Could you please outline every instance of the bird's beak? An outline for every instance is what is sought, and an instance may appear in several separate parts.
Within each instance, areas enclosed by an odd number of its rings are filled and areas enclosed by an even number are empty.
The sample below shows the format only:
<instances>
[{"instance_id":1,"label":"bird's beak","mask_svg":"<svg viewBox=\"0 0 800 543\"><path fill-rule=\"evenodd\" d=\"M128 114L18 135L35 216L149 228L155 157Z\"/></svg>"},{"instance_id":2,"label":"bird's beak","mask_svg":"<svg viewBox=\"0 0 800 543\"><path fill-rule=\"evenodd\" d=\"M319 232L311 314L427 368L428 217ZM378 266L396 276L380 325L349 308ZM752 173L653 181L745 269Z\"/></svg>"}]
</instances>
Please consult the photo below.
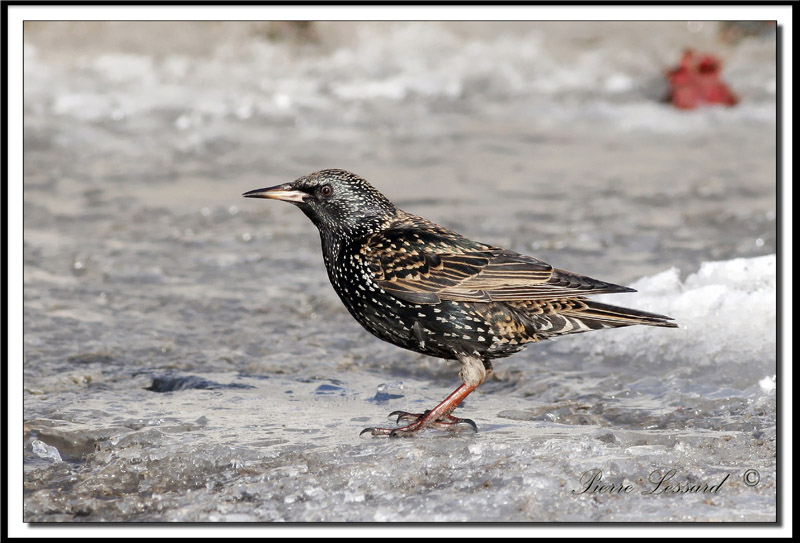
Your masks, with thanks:
<instances>
[{"instance_id":1,"label":"bird's beak","mask_svg":"<svg viewBox=\"0 0 800 543\"><path fill-rule=\"evenodd\" d=\"M308 193L302 191L294 190L290 184L284 184L271 187L253 190L243 194L244 197L255 198L262 198L273 199L297 203L302 203L305 197L309 196Z\"/></svg>"}]
</instances>

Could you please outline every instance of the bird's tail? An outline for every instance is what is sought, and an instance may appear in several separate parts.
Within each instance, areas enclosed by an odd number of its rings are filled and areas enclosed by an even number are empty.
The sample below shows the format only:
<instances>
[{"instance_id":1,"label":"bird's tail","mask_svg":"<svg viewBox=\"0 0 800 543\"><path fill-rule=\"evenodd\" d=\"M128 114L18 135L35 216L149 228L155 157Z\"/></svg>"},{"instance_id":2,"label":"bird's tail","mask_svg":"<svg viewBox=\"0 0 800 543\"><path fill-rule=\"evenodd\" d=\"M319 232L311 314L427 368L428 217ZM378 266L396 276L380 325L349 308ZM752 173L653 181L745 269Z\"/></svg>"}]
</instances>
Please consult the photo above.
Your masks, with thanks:
<instances>
[{"instance_id":1,"label":"bird's tail","mask_svg":"<svg viewBox=\"0 0 800 543\"><path fill-rule=\"evenodd\" d=\"M677 324L670 322L672 318L666 316L634 309L615 306L588 299L584 299L585 308L577 310L565 312L565 316L569 316L581 321L591 329L621 327L633 325L643 325L676 328Z\"/></svg>"}]
</instances>

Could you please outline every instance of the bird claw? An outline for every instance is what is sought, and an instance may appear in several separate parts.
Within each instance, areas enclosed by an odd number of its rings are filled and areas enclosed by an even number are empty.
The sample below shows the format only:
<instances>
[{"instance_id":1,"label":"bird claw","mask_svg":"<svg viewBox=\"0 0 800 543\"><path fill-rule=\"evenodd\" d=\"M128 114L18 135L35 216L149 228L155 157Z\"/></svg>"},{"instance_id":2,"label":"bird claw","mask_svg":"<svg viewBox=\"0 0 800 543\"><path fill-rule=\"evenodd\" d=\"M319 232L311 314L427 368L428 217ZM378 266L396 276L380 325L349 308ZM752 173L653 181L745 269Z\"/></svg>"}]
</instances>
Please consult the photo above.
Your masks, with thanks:
<instances>
[{"instance_id":1,"label":"bird claw","mask_svg":"<svg viewBox=\"0 0 800 543\"><path fill-rule=\"evenodd\" d=\"M366 428L358 435L362 435L369 432L373 436L380 436L387 435L391 438L400 437L408 437L416 435L417 433L427 427L433 427L441 430L456 431L463 429L464 425L469 425L476 434L478 430L476 423L470 419L454 417L450 414L446 414L434 420L425 420L426 416L431 412L427 410L421 414L411 413L403 411L395 411L389 414L390 418L397 416L396 422L407 421L412 422L406 426L394 429L386 428Z\"/></svg>"},{"instance_id":2,"label":"bird claw","mask_svg":"<svg viewBox=\"0 0 800 543\"><path fill-rule=\"evenodd\" d=\"M460 430L464 427L459 425L469 425L476 434L478 430L476 423L471 419L452 417L448 415L446 421L439 419L433 422L431 425L441 430L456 431Z\"/></svg>"},{"instance_id":3,"label":"bird claw","mask_svg":"<svg viewBox=\"0 0 800 543\"><path fill-rule=\"evenodd\" d=\"M453 426L445 429L451 429L456 430L461 429L456 425L464 424L470 426L476 434L478 430L477 424L473 420L464 418L459 418L453 417L451 418L456 419L452 422L446 423L441 424L448 424Z\"/></svg>"}]
</instances>

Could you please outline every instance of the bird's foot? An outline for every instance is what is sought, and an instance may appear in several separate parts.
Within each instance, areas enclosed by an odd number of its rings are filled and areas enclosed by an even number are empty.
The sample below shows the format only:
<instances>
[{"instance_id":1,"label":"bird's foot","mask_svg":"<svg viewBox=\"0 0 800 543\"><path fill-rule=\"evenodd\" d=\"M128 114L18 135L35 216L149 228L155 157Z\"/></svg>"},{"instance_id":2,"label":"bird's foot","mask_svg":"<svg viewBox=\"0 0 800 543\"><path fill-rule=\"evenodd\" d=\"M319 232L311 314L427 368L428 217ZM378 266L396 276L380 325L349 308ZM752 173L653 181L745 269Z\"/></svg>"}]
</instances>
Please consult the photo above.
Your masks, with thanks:
<instances>
[{"instance_id":1,"label":"bird's foot","mask_svg":"<svg viewBox=\"0 0 800 543\"><path fill-rule=\"evenodd\" d=\"M464 424L471 426L476 433L478 431L477 426L471 419L461 418L455 417L449 414L445 414L432 422L429 425L444 430L449 430L458 429L457 425ZM390 414L389 417L397 416L396 422L407 421L415 422L419 421L429 414L431 410L427 410L421 414L403 412L405 411L396 411Z\"/></svg>"},{"instance_id":2,"label":"bird's foot","mask_svg":"<svg viewBox=\"0 0 800 543\"><path fill-rule=\"evenodd\" d=\"M476 423L470 419L454 417L448 414L442 416L436 419L429 416L430 410L422 414L417 414L400 411L395 411L388 416L392 417L397 416L397 422L404 421L414 421L406 426L395 428L366 428L360 434L369 433L374 436L388 435L390 437L408 437L413 436L425 428L431 427L443 430L454 431L462 430L466 426L470 426L474 432L478 432Z\"/></svg>"},{"instance_id":3,"label":"bird's foot","mask_svg":"<svg viewBox=\"0 0 800 543\"><path fill-rule=\"evenodd\" d=\"M395 428L366 428L359 434L370 433L374 436L404 437L416 435L420 431L428 427L434 427L439 429L452 430L463 428L459 425L469 425L477 433L477 425L471 420L454 417L450 414L472 390L476 388L478 384L462 384L442 402L434 408L421 414L417 414L400 411L393 412L390 417L397 416L397 422L404 421L412 421L406 426Z\"/></svg>"}]
</instances>

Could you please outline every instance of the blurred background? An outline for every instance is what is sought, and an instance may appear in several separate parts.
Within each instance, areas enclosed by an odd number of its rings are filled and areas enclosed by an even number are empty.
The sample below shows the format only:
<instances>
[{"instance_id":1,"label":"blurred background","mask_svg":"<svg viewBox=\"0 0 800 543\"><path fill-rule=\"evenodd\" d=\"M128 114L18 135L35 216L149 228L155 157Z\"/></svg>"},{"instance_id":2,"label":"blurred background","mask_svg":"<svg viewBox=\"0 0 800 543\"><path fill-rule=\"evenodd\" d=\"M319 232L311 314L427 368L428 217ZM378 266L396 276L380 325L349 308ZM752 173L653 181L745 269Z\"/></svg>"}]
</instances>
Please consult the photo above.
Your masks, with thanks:
<instances>
[{"instance_id":1,"label":"blurred background","mask_svg":"<svg viewBox=\"0 0 800 543\"><path fill-rule=\"evenodd\" d=\"M710 478L757 460L774 469L775 370L776 134L776 27L767 22L28 22L24 31L24 319L27 520L396 520L406 513L422 520L742 520L775 520L774 483L754 490L741 487L716 502L612 502L602 512L568 494L583 458L612 457L622 471L646 477L652 466L674 461ZM315 227L291 205L242 199L242 192L289 181L322 168L345 168L363 176L399 206L478 240L537 256L558 267L640 289L618 303L674 316L680 331L606 332L547 343L496 364L495 378L464 404L490 442L425 439L396 444L356 439L360 428L381 423L389 411L437 402L456 385L457 367L383 344L357 327L327 282ZM401 482L422 456L443 462L426 466L437 486L424 503L399 500L421 491ZM499 457L516 471L537 474L522 481L497 468ZM480 478L487 472L494 486L471 486L457 477ZM443 467L457 460L473 467L457 475ZM626 451L642 446L651 448L638 464Z\"/></svg>"},{"instance_id":2,"label":"blurred background","mask_svg":"<svg viewBox=\"0 0 800 543\"><path fill-rule=\"evenodd\" d=\"M775 145L775 26L768 23L662 22L627 23L331 22L101 22L29 23L25 30L25 98L26 196L45 189L51 198L35 200L36 205L81 206L88 197L75 192L89 186L93 203L111 211L140 200L146 211L253 208L237 197L243 190L274 184L323 168L338 167L358 172L412 212L427 213L427 199L446 210L456 201L472 207L453 213L453 220L482 224L488 240L547 252L549 243L575 249L572 239L601 249L616 234L649 246L651 257L666 249L669 263L681 267L708 258L774 253ZM715 55L722 62L722 78L739 98L737 105L680 110L667 103L670 90L666 74L689 48ZM644 224L625 223L617 233L597 215L637 215L647 218ZM520 198L525 199L525 215L508 220ZM641 276L647 268L630 266L622 280ZM253 220L250 229L264 228L264 221ZM648 205L658 210L655 224Z\"/></svg>"}]
</instances>

